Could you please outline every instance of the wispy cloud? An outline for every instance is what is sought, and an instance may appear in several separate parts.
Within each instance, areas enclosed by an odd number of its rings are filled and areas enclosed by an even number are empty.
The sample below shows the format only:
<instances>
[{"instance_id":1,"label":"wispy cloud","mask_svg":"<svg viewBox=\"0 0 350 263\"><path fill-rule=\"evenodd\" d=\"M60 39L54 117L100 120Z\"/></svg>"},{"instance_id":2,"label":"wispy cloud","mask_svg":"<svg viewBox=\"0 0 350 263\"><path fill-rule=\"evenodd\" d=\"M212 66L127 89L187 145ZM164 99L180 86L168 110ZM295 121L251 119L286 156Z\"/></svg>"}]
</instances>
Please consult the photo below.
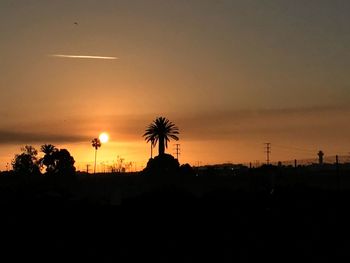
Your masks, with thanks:
<instances>
[{"instance_id":1,"label":"wispy cloud","mask_svg":"<svg viewBox=\"0 0 350 263\"><path fill-rule=\"evenodd\" d=\"M200 113L192 115L179 115L175 121L183 132L183 138L191 140L217 140L238 139L240 140L259 137L274 138L285 138L300 137L307 138L311 140L317 137L325 139L331 134L337 137L343 137L350 132L350 126L346 121L350 115L350 108L346 107L341 107L321 106L319 107L297 108L267 109L249 110L232 110L217 112L212 112Z\"/></svg>"},{"instance_id":2,"label":"wispy cloud","mask_svg":"<svg viewBox=\"0 0 350 263\"><path fill-rule=\"evenodd\" d=\"M5 130L0 130L0 144L14 144L18 143L19 144L42 143L72 143L76 142L89 141L90 138L84 136L74 135L70 135L52 134L46 133L24 132L20 132Z\"/></svg>"},{"instance_id":3,"label":"wispy cloud","mask_svg":"<svg viewBox=\"0 0 350 263\"><path fill-rule=\"evenodd\" d=\"M163 114L180 128L180 138L187 141L230 140L248 140L256 138L283 138L287 140L298 137L312 140L319 138L326 139L331 134L335 137L344 138L350 131L350 125L347 121L350 117L350 107L320 106L318 107L269 109L212 111L212 112L173 113ZM109 132L116 141L143 141L142 135L145 129L159 114L142 113L130 115L89 115L69 116L67 120L59 119L41 120L26 122L22 122L0 128L0 144L13 143L55 143L88 142L103 129Z\"/></svg>"},{"instance_id":4,"label":"wispy cloud","mask_svg":"<svg viewBox=\"0 0 350 263\"><path fill-rule=\"evenodd\" d=\"M111 60L115 60L119 59L118 57L108 56L101 56L83 55L79 55L61 54L52 54L48 56L59 58L70 58L87 59L96 59Z\"/></svg>"}]
</instances>

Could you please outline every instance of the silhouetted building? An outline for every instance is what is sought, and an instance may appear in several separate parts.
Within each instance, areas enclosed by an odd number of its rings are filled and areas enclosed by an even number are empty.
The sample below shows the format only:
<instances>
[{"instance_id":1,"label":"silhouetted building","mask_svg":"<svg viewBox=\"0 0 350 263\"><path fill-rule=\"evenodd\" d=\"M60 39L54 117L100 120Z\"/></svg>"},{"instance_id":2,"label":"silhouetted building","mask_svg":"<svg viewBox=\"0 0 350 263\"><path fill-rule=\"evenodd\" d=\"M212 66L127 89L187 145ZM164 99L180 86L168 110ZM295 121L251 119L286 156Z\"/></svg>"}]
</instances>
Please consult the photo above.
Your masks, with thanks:
<instances>
[{"instance_id":1,"label":"silhouetted building","mask_svg":"<svg viewBox=\"0 0 350 263\"><path fill-rule=\"evenodd\" d=\"M323 163L323 159L324 153L320 150L317 155L318 155L319 163L321 166Z\"/></svg>"}]
</instances>

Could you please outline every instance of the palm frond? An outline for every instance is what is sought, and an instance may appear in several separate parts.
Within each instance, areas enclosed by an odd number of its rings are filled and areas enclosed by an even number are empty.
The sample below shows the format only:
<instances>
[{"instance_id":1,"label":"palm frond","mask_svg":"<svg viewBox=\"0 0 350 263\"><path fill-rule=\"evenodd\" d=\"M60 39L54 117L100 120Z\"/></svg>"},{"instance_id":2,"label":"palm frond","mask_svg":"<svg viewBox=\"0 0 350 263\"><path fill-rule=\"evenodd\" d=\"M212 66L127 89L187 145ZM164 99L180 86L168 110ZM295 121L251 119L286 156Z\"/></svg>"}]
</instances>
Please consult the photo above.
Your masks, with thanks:
<instances>
[{"instance_id":1,"label":"palm frond","mask_svg":"<svg viewBox=\"0 0 350 263\"><path fill-rule=\"evenodd\" d=\"M145 133L141 136L143 136L147 143L151 141L152 146L156 146L157 142L159 142L159 140L164 140L165 145L167 149L167 147L170 140L170 139L179 140L178 136L179 132L179 128L173 123L164 117L158 117L150 124L149 124L145 131Z\"/></svg>"}]
</instances>

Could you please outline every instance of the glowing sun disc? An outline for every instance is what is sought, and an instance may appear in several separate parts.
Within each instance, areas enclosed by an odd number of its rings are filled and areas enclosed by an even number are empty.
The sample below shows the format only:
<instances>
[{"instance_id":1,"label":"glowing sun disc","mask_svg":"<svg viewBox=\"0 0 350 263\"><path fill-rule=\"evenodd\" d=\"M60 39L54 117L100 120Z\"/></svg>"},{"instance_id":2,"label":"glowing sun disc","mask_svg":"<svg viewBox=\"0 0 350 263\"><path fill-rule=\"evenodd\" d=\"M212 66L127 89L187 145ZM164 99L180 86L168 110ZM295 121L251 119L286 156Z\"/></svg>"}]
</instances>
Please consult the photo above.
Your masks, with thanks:
<instances>
[{"instance_id":1,"label":"glowing sun disc","mask_svg":"<svg viewBox=\"0 0 350 263\"><path fill-rule=\"evenodd\" d=\"M100 139L101 143L105 143L108 142L109 138L109 135L106 133L101 133L99 136L99 141Z\"/></svg>"}]
</instances>

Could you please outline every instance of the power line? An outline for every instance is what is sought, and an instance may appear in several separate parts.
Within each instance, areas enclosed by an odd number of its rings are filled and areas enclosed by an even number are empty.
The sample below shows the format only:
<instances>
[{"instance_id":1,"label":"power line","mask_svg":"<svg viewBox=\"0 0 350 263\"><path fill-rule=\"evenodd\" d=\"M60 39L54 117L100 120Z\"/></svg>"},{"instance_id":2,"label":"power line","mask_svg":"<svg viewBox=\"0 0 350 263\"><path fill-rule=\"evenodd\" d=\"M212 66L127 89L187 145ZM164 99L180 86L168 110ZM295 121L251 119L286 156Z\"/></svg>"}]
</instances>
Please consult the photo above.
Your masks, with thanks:
<instances>
[{"instance_id":1,"label":"power line","mask_svg":"<svg viewBox=\"0 0 350 263\"><path fill-rule=\"evenodd\" d=\"M290 150L301 151L303 152L314 153L318 151L316 150L307 149L303 148L295 147L280 145L275 145L274 143L274 147L285 149Z\"/></svg>"},{"instance_id":2,"label":"power line","mask_svg":"<svg viewBox=\"0 0 350 263\"><path fill-rule=\"evenodd\" d=\"M284 149L286 151L292 151L292 150L296 151L303 152L314 155L315 154L319 151L315 148L316 149L309 149L297 147L275 144L274 145L275 148ZM337 152L333 154L334 153L329 153L327 154L328 156L333 155L337 155L335 154L342 155L346 155L350 156L350 152L342 151L337 151Z\"/></svg>"}]
</instances>

